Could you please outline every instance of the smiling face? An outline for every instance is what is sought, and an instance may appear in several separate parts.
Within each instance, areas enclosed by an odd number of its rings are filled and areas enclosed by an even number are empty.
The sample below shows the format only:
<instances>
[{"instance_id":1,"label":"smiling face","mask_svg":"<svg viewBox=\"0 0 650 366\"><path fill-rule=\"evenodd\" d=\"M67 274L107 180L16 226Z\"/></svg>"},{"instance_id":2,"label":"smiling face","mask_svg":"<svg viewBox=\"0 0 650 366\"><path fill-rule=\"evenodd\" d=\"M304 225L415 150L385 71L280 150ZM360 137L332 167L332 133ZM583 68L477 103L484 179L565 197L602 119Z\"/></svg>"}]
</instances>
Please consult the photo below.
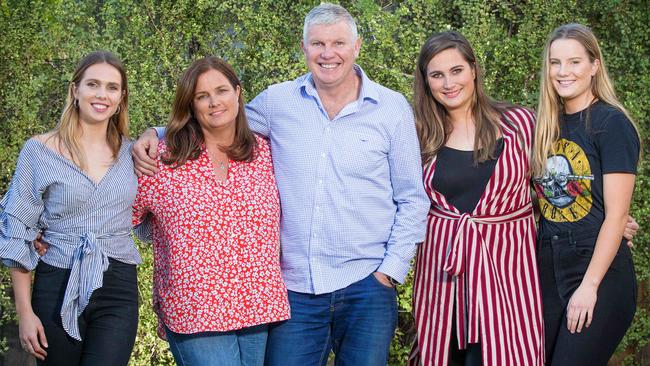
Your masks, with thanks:
<instances>
[{"instance_id":1,"label":"smiling face","mask_svg":"<svg viewBox=\"0 0 650 366\"><path fill-rule=\"evenodd\" d=\"M450 48L440 52L431 58L426 68L427 81L430 91L436 101L440 103L447 111L458 110L468 111L474 97L475 87L474 85L476 76L474 68L469 64L458 50L454 48Z\"/></svg>"},{"instance_id":2,"label":"smiling face","mask_svg":"<svg viewBox=\"0 0 650 366\"><path fill-rule=\"evenodd\" d=\"M231 84L224 74L214 69L210 69L199 76L196 85L193 98L193 111L194 115L205 134L222 129L235 129L235 122L239 109L239 99L240 91L239 86L235 87Z\"/></svg>"},{"instance_id":3,"label":"smiling face","mask_svg":"<svg viewBox=\"0 0 650 366\"><path fill-rule=\"evenodd\" d=\"M553 41L549 49L549 75L550 81L558 95L564 100L566 113L571 113L579 111L587 107L594 98L591 88L592 77L598 72L599 60L595 60L591 61L584 46L579 42L573 39L558 39Z\"/></svg>"},{"instance_id":4,"label":"smiling face","mask_svg":"<svg viewBox=\"0 0 650 366\"><path fill-rule=\"evenodd\" d=\"M354 63L359 54L361 43L360 38L354 37L350 26L343 20L333 24L315 24L309 27L306 39L301 44L308 67L312 74L317 89L336 88L342 86L346 87L351 83L355 82Z\"/></svg>"},{"instance_id":5,"label":"smiling face","mask_svg":"<svg viewBox=\"0 0 650 366\"><path fill-rule=\"evenodd\" d=\"M83 74L81 80L77 83L73 84L73 94L78 104L80 121L87 123L107 123L110 117L115 114L119 105L123 95L122 88L122 78L120 72L113 66L106 63L97 63L87 68Z\"/></svg>"}]
</instances>

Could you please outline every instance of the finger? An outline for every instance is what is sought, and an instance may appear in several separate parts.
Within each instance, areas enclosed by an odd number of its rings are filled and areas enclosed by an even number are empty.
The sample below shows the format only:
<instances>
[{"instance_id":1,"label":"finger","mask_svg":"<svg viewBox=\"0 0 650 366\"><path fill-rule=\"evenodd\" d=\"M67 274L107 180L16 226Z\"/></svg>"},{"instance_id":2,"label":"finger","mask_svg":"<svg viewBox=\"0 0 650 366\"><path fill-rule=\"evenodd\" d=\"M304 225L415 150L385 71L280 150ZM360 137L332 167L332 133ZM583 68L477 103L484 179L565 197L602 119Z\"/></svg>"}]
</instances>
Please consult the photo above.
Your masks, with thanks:
<instances>
[{"instance_id":1,"label":"finger","mask_svg":"<svg viewBox=\"0 0 650 366\"><path fill-rule=\"evenodd\" d=\"M38 338L41 345L46 348L48 347L47 339L44 330L44 329L42 326L37 329L38 333Z\"/></svg>"},{"instance_id":2,"label":"finger","mask_svg":"<svg viewBox=\"0 0 650 366\"><path fill-rule=\"evenodd\" d=\"M132 156L137 164L142 164L155 165L155 158L150 157L148 151L152 150L151 144L145 142L141 142L143 143L137 142L139 143L134 144L132 151ZM157 146L155 146L156 154L157 158Z\"/></svg>"},{"instance_id":3,"label":"finger","mask_svg":"<svg viewBox=\"0 0 650 366\"><path fill-rule=\"evenodd\" d=\"M47 353L41 346L35 334L33 337L30 337L27 347L28 352L33 355L33 356L42 360L46 357Z\"/></svg>"},{"instance_id":4,"label":"finger","mask_svg":"<svg viewBox=\"0 0 650 366\"><path fill-rule=\"evenodd\" d=\"M144 159L138 156L134 156L134 163L136 172L140 171L139 172L143 174L150 175L150 176L156 173L158 169L156 161L148 158Z\"/></svg>"},{"instance_id":5,"label":"finger","mask_svg":"<svg viewBox=\"0 0 650 366\"><path fill-rule=\"evenodd\" d=\"M634 244L632 240L628 240L627 242L627 246L631 249L634 249L635 248Z\"/></svg>"},{"instance_id":6,"label":"finger","mask_svg":"<svg viewBox=\"0 0 650 366\"><path fill-rule=\"evenodd\" d=\"M575 331L576 326L577 322L577 317L576 310L572 307L570 306L569 310L567 313L567 329L572 333L576 332Z\"/></svg>"},{"instance_id":7,"label":"finger","mask_svg":"<svg viewBox=\"0 0 650 366\"><path fill-rule=\"evenodd\" d=\"M158 144L156 143L151 143L149 149L149 156L155 164L155 160L158 156Z\"/></svg>"},{"instance_id":8,"label":"finger","mask_svg":"<svg viewBox=\"0 0 650 366\"><path fill-rule=\"evenodd\" d=\"M140 173L141 175L154 176L157 171L152 170L152 169L141 166L138 166L136 163L135 168L136 173Z\"/></svg>"},{"instance_id":9,"label":"finger","mask_svg":"<svg viewBox=\"0 0 650 366\"><path fill-rule=\"evenodd\" d=\"M576 329L576 330L579 334L581 332L586 319L586 311L582 310L579 314Z\"/></svg>"},{"instance_id":10,"label":"finger","mask_svg":"<svg viewBox=\"0 0 650 366\"><path fill-rule=\"evenodd\" d=\"M636 231L640 228L640 226L636 220L631 216L628 215L628 221L630 228Z\"/></svg>"}]
</instances>

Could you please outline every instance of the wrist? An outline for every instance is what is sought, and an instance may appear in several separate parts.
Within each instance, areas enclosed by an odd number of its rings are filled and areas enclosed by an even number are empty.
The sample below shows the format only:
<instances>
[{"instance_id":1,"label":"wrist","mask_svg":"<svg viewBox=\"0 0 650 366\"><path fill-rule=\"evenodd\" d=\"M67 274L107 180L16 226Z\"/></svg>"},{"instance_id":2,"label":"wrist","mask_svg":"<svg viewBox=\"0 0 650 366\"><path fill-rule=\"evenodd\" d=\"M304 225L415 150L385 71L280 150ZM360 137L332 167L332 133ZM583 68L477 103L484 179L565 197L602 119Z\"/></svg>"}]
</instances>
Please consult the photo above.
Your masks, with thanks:
<instances>
[{"instance_id":1,"label":"wrist","mask_svg":"<svg viewBox=\"0 0 650 366\"><path fill-rule=\"evenodd\" d=\"M581 284L581 285L595 289L598 289L600 282L599 280L585 276L582 281Z\"/></svg>"},{"instance_id":2,"label":"wrist","mask_svg":"<svg viewBox=\"0 0 650 366\"><path fill-rule=\"evenodd\" d=\"M16 313L19 319L31 313L33 313L33 308L32 310L31 304L16 304Z\"/></svg>"},{"instance_id":3,"label":"wrist","mask_svg":"<svg viewBox=\"0 0 650 366\"><path fill-rule=\"evenodd\" d=\"M154 127L149 127L144 131L143 136L153 136L157 137L158 136L158 132L156 128Z\"/></svg>"}]
</instances>

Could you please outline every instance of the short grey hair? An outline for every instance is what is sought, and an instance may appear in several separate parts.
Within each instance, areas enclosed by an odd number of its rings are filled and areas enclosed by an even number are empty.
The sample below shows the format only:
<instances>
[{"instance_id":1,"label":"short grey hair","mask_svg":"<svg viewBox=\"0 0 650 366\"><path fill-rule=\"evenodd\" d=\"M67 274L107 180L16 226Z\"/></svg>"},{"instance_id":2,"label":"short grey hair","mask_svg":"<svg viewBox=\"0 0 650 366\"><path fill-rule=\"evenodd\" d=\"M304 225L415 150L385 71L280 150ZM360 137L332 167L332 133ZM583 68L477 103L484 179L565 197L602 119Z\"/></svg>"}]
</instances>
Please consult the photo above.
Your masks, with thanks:
<instances>
[{"instance_id":1,"label":"short grey hair","mask_svg":"<svg viewBox=\"0 0 650 366\"><path fill-rule=\"evenodd\" d=\"M313 25L331 25L343 21L348 24L352 32L353 40L355 40L358 36L357 28L355 20L346 9L339 5L330 3L323 3L320 5L315 7L305 16L303 30L303 42L307 43L307 36L309 28Z\"/></svg>"}]
</instances>

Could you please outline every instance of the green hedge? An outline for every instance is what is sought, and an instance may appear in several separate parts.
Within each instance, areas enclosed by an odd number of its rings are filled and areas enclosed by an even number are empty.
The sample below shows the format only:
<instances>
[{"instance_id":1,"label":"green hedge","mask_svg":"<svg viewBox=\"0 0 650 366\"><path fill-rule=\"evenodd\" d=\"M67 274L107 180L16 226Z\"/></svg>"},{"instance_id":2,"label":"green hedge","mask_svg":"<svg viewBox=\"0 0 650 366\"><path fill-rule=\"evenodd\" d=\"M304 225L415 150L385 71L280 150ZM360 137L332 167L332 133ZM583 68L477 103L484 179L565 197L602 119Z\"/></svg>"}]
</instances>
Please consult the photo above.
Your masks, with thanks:
<instances>
[{"instance_id":1,"label":"green hedge","mask_svg":"<svg viewBox=\"0 0 650 366\"><path fill-rule=\"evenodd\" d=\"M67 84L76 62L92 49L108 49L120 55L128 69L130 88L131 131L135 136L147 126L164 124L170 109L176 76L195 58L209 54L219 55L233 64L242 79L248 100L272 83L293 78L307 71L299 45L304 14L318 2L287 0L263 0L254 2L242 0L106 0L100 1L44 0L36 1L0 0L0 171L0 193L4 192L11 178L18 152L25 139L54 127L62 108ZM516 0L503 1L431 0L361 0L340 2L356 17L363 42L359 63L374 80L403 93L410 98L413 69L420 45L433 32L449 29L461 30L472 43L486 71L486 87L496 97L535 108L541 48L548 33L559 24L575 21L591 25L601 40L608 65L620 96L641 127L647 151L650 122L650 35L647 30L650 19L648 4L643 0L618 1ZM616 363L637 364L650 361L641 359L641 350L650 340L650 311L649 296L650 258L648 226L650 215L650 193L647 162L642 162L632 212L645 227L637 239L634 259L641 288L636 319L617 353ZM132 359L132 365L172 364L166 343L155 337L155 318L151 311L151 248L142 245L141 250L147 261L140 268L141 317L138 338ZM391 364L404 365L411 336L410 285L400 289L400 327L391 351ZM7 270L0 271L0 321L3 325L14 320Z\"/></svg>"}]
</instances>

